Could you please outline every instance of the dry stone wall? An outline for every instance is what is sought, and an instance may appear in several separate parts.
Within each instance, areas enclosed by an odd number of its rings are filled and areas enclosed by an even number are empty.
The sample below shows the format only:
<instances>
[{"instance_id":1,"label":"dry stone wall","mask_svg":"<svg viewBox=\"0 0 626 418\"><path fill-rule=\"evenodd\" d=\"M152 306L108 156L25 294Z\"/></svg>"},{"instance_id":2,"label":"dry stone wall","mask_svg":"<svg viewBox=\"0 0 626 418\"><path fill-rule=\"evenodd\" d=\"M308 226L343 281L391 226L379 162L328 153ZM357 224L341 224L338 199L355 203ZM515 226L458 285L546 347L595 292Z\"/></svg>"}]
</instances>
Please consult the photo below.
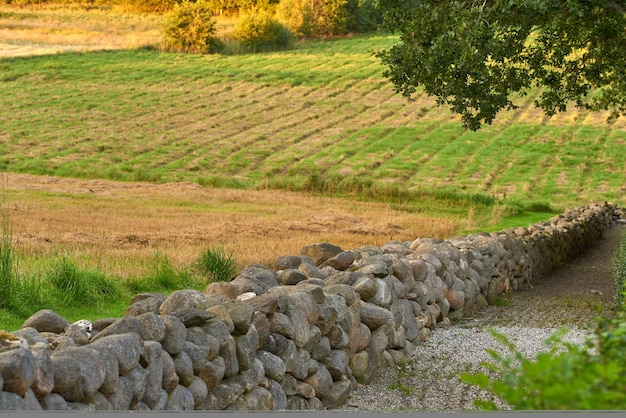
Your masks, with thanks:
<instances>
[{"instance_id":1,"label":"dry stone wall","mask_svg":"<svg viewBox=\"0 0 626 418\"><path fill-rule=\"evenodd\" d=\"M205 291L180 290L168 295L153 293L136 295L123 317L71 323L50 310L40 311L27 320L19 331L0 333L0 410L296 410L332 408L343 404L359 383L368 384L380 368L407 359L432 330L492 303L503 293L522 288L594 243L623 211L612 204L593 204L570 210L544 223L487 234L483 233L443 240L424 238L409 242L390 242L380 247L368 246L346 251L325 242L304 247L301 255L279 257L273 269L260 265L249 265L231 282L210 284Z\"/></svg>"}]
</instances>

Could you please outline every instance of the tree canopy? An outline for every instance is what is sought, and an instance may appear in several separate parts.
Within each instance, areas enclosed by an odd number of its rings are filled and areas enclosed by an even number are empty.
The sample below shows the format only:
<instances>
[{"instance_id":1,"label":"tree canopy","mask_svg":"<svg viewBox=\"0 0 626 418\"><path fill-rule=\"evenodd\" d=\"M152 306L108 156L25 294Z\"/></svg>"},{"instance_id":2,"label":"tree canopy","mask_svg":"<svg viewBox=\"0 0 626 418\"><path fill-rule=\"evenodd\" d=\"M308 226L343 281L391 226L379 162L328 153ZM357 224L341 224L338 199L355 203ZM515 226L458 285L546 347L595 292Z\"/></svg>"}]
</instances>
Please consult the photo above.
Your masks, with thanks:
<instances>
[{"instance_id":1,"label":"tree canopy","mask_svg":"<svg viewBox=\"0 0 626 418\"><path fill-rule=\"evenodd\" d=\"M449 105L452 111L461 114L463 125L472 130L478 130L483 123L491 124L499 110L516 108L511 98L516 93L523 95L532 87L542 88L536 103L549 116L566 110L568 104L595 111L608 110L610 121L626 112L626 1L612 0L482 0L469 1L449 0L379 0L386 28L400 34L400 43L377 54L388 68L385 73L398 91L410 100L420 87L429 95L435 97L438 105Z\"/></svg>"}]
</instances>

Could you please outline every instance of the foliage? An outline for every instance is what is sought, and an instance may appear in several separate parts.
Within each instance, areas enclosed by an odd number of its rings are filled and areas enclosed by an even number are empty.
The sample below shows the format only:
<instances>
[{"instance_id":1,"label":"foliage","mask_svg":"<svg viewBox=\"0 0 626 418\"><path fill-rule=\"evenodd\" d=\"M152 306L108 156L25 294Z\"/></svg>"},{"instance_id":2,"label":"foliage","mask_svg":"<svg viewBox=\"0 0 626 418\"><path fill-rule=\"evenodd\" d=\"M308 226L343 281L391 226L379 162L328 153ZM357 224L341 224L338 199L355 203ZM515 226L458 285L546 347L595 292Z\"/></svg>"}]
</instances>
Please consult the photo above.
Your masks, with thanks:
<instances>
[{"instance_id":1,"label":"foliage","mask_svg":"<svg viewBox=\"0 0 626 418\"><path fill-rule=\"evenodd\" d=\"M273 18L271 13L265 10L252 10L242 15L241 16L234 34L235 39L242 43L246 48L252 52L259 52L286 49L290 48L293 43L293 35L288 28Z\"/></svg>"},{"instance_id":2,"label":"foliage","mask_svg":"<svg viewBox=\"0 0 626 418\"><path fill-rule=\"evenodd\" d=\"M179 2L176 0L117 0L115 1L125 8L132 9L143 12L168 12L172 10Z\"/></svg>"},{"instance_id":3,"label":"foliage","mask_svg":"<svg viewBox=\"0 0 626 418\"><path fill-rule=\"evenodd\" d=\"M215 52L219 46L219 42L215 35L216 30L212 10L208 4L202 0L195 2L184 0L182 3L175 5L173 9L165 18L163 28L163 43L164 49L192 53L206 53Z\"/></svg>"},{"instance_id":4,"label":"foliage","mask_svg":"<svg viewBox=\"0 0 626 418\"><path fill-rule=\"evenodd\" d=\"M103 302L106 298L114 298L118 296L122 289L118 282L112 279L108 278L102 273L95 271L84 270L78 269L74 263L64 257L59 260L47 274L47 280L55 289L59 290L65 303L91 305Z\"/></svg>"},{"instance_id":5,"label":"foliage","mask_svg":"<svg viewBox=\"0 0 626 418\"><path fill-rule=\"evenodd\" d=\"M351 32L362 32L374 30L380 21L380 13L371 0L281 0L276 9L276 17L298 36L307 38L334 35L341 35Z\"/></svg>"},{"instance_id":6,"label":"foliage","mask_svg":"<svg viewBox=\"0 0 626 418\"><path fill-rule=\"evenodd\" d=\"M536 103L549 116L566 110L571 101L579 108L610 111L610 121L626 111L626 81L623 76L626 71L626 35L625 2L614 0L585 1L537 0L513 0L489 2L440 0L380 0L386 28L400 33L401 44L376 54L388 68L385 74L404 96L410 99L421 85L428 95L435 96L438 105L449 105L454 112L461 114L463 125L473 130L479 129L482 123L490 124L500 110L516 108L510 96L517 93L523 94L533 86L544 88Z\"/></svg>"},{"instance_id":7,"label":"foliage","mask_svg":"<svg viewBox=\"0 0 626 418\"><path fill-rule=\"evenodd\" d=\"M611 270L614 280L614 295L617 306L620 302L620 301L626 297L626 235L624 235L621 240L619 245L614 254L611 265Z\"/></svg>"},{"instance_id":8,"label":"foliage","mask_svg":"<svg viewBox=\"0 0 626 418\"><path fill-rule=\"evenodd\" d=\"M153 260L151 260L148 271L144 276L138 278L130 279L127 283L132 292L142 292L166 290L174 290L184 288L201 288L204 284L204 282L192 276L187 268L174 266L166 255L155 249Z\"/></svg>"},{"instance_id":9,"label":"foliage","mask_svg":"<svg viewBox=\"0 0 626 418\"><path fill-rule=\"evenodd\" d=\"M235 277L238 271L237 268L237 264L232 254L226 252L222 246L213 247L209 247L200 255L193 265L203 276L208 277L210 281L228 281Z\"/></svg>"}]
</instances>

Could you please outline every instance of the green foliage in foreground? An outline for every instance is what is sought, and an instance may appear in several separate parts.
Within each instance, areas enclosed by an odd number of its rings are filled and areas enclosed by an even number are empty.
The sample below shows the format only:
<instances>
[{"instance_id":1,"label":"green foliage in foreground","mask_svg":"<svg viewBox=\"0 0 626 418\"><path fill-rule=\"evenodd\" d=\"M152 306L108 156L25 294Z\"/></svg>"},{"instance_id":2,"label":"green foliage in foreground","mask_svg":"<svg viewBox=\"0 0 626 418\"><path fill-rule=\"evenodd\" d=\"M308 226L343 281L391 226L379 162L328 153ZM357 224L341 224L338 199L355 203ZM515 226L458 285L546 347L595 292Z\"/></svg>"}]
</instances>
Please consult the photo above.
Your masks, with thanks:
<instances>
[{"instance_id":1,"label":"green foliage in foreground","mask_svg":"<svg viewBox=\"0 0 626 418\"><path fill-rule=\"evenodd\" d=\"M40 309L51 309L69 319L109 317L121 317L135 294L145 292L158 292L167 293L179 289L191 289L203 290L209 282L229 279L237 273L237 265L233 256L220 247L206 249L192 266L175 267L167 257L157 250L144 275L126 280L110 276L103 272L81 269L71 260L65 257L55 260L48 266L41 266L40 271L24 275L18 268L20 258L13 246L8 218L3 214L0 242L0 329L12 330L20 328L25 319ZM97 308L98 314L94 317L94 308ZM199 271L200 275L192 274L192 271Z\"/></svg>"},{"instance_id":2,"label":"green foliage in foreground","mask_svg":"<svg viewBox=\"0 0 626 418\"><path fill-rule=\"evenodd\" d=\"M293 46L294 41L294 37L288 28L274 18L271 13L264 11L251 11L240 16L240 19L234 34L235 39L241 43L246 48L248 52L257 52L274 51L288 49Z\"/></svg>"},{"instance_id":3,"label":"green foliage in foreground","mask_svg":"<svg viewBox=\"0 0 626 418\"><path fill-rule=\"evenodd\" d=\"M185 0L183 2L174 6L173 10L169 13L165 19L163 29L163 49L181 52L198 53L205 53L214 52L218 48L219 42L215 35L216 29L213 17L213 11L205 1L192 2Z\"/></svg>"},{"instance_id":4,"label":"green foliage in foreground","mask_svg":"<svg viewBox=\"0 0 626 418\"><path fill-rule=\"evenodd\" d=\"M474 374L461 374L461 380L475 385L495 395L517 410L626 410L626 318L626 310L625 293L620 293L622 301L614 318L606 318L598 319L595 342L590 339L583 345L568 343L563 340L567 330L563 328L556 332L547 340L548 350L538 354L535 359L526 358L514 344L505 336L493 330L489 331L495 339L509 349L512 354L505 357L492 349L487 350L494 361L482 363L488 371ZM626 236L615 254L613 260L614 272L624 274L626 263ZM475 401L476 406L485 409L497 409L495 403L490 401Z\"/></svg>"},{"instance_id":5,"label":"green foliage in foreground","mask_svg":"<svg viewBox=\"0 0 626 418\"><path fill-rule=\"evenodd\" d=\"M626 293L626 234L622 239L619 246L616 250L611 265L611 271L615 281L614 285L615 287L615 295L616 303L619 304L620 299L625 297Z\"/></svg>"}]
</instances>

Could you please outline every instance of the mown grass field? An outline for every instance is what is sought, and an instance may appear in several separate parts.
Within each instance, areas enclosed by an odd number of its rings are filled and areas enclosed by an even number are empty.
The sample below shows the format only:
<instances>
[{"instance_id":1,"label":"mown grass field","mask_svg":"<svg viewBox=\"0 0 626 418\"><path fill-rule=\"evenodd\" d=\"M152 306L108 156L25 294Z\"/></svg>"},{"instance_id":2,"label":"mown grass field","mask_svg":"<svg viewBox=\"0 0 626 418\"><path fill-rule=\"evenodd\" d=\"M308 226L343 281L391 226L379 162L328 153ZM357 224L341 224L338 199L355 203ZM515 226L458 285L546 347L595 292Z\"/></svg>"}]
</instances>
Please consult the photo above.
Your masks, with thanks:
<instances>
[{"instance_id":1,"label":"mown grass field","mask_svg":"<svg viewBox=\"0 0 626 418\"><path fill-rule=\"evenodd\" d=\"M533 92L519 101L519 110L501 114L494 124L476 132L463 131L458 118L423 95L409 103L395 94L373 52L393 45L397 38L384 34L302 43L292 51L236 56L172 54L149 48L127 49L156 43L155 38L142 38L146 43L119 41L130 32L153 33L159 19L144 24L138 16L106 20L116 42L102 40L86 47L107 50L0 58L0 172L4 173L1 203L13 225L14 240L24 274L37 277L39 268L53 268L59 257L68 257L85 268L126 280L148 272L156 248L169 256L175 265L188 265L204 246L220 243L243 265L253 262L271 263L277 256L298 253L300 246L324 240L349 248L370 244L382 245L388 239L410 240L422 236L447 236L479 230L491 230L537 222L569 207L595 200L626 204L626 119L607 126L604 115L573 111L548 119L532 106ZM77 15L81 28L89 27L89 12L73 11L62 17L47 10L20 12L17 17L0 8L0 32L15 45L37 44L19 28L47 28L42 41ZM76 42L96 36L85 29ZM97 29L107 34L106 23Z\"/></svg>"}]
</instances>

